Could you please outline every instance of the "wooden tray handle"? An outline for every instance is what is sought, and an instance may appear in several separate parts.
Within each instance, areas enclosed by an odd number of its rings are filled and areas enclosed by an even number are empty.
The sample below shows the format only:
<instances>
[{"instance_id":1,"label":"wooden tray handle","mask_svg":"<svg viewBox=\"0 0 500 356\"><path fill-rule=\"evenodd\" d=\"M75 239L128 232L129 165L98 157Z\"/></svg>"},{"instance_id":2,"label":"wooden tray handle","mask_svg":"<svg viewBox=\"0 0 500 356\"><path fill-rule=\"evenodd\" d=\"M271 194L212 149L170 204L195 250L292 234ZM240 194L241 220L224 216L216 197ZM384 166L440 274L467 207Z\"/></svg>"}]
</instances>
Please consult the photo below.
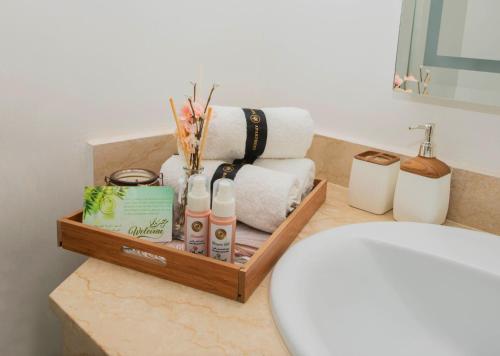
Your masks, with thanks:
<instances>
[{"instance_id":1,"label":"wooden tray handle","mask_svg":"<svg viewBox=\"0 0 500 356\"><path fill-rule=\"evenodd\" d=\"M121 246L121 251L124 256L136 259L158 265L166 267L167 265L167 258L163 256L153 253L145 251L140 249L134 248L124 245Z\"/></svg>"}]
</instances>

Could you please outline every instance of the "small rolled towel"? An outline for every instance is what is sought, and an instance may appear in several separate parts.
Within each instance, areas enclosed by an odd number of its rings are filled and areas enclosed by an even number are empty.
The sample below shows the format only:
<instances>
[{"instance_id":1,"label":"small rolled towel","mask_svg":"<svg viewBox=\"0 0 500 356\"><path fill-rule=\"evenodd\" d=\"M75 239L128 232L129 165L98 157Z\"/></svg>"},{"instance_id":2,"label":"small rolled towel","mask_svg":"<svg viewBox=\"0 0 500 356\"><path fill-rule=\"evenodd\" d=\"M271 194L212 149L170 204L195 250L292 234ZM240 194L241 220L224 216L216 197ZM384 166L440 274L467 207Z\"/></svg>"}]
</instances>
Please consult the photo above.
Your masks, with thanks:
<instances>
[{"instance_id":1,"label":"small rolled towel","mask_svg":"<svg viewBox=\"0 0 500 356\"><path fill-rule=\"evenodd\" d=\"M213 106L213 112L207 137L204 155L204 159L218 159L228 161L232 161L236 159L245 159L246 163L251 163L258 158L304 158L312 142L313 134L313 122L309 112L303 109L289 107L254 109L245 109L237 107Z\"/></svg>"},{"instance_id":2,"label":"small rolled towel","mask_svg":"<svg viewBox=\"0 0 500 356\"><path fill-rule=\"evenodd\" d=\"M236 201L236 215L238 220L254 228L271 233L285 220L287 216L300 202L300 184L298 178L289 174L247 164L226 171L228 178L234 176ZM184 162L178 155L174 155L163 164L161 170L165 184L174 187L178 185L179 180L184 174ZM211 181L215 173L219 176L227 165L224 161L206 160L203 162L204 168L204 173Z\"/></svg>"},{"instance_id":3,"label":"small rolled towel","mask_svg":"<svg viewBox=\"0 0 500 356\"><path fill-rule=\"evenodd\" d=\"M315 172L315 163L311 159L305 158L300 159L257 159L253 164L257 166L294 175L299 179L301 196L303 199L312 189L314 184Z\"/></svg>"}]
</instances>

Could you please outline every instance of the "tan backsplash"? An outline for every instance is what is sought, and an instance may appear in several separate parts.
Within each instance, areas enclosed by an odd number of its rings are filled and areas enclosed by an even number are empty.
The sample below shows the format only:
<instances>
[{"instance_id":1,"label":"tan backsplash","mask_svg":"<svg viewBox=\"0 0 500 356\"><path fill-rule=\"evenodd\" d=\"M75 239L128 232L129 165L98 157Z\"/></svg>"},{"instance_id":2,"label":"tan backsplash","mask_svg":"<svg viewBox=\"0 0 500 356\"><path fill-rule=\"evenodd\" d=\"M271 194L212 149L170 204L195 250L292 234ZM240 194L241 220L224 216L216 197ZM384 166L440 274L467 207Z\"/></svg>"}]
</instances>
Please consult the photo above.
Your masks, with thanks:
<instances>
[{"instance_id":1,"label":"tan backsplash","mask_svg":"<svg viewBox=\"0 0 500 356\"><path fill-rule=\"evenodd\" d=\"M464 225L500 235L500 178L488 176L473 172L460 169L453 169L452 178L450 206L448 215L449 219ZM173 134L169 134L122 141L93 145L93 156L94 178L95 184L104 184L104 177L119 169L130 168L144 168L159 172L161 166L165 160L177 151L175 139ZM315 161L317 168L317 177L326 179L336 184L347 187L349 183L349 178L353 156L366 150L374 148L319 135L316 135L307 156ZM409 157L399 155L403 161Z\"/></svg>"}]
</instances>

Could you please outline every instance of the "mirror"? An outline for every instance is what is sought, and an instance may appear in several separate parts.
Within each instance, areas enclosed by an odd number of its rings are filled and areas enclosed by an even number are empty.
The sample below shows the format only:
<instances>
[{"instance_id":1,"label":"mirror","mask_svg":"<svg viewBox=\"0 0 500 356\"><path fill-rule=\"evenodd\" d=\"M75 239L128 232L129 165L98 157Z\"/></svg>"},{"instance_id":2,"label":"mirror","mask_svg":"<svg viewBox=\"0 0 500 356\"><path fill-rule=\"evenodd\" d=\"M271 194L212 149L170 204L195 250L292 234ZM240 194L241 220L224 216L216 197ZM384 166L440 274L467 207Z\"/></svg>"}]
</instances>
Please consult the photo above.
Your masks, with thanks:
<instances>
[{"instance_id":1,"label":"mirror","mask_svg":"<svg viewBox=\"0 0 500 356\"><path fill-rule=\"evenodd\" d=\"M414 95L439 97L482 104L500 106L500 21L498 17L500 13L500 0L403 0L395 73L393 85L394 90Z\"/></svg>"}]
</instances>

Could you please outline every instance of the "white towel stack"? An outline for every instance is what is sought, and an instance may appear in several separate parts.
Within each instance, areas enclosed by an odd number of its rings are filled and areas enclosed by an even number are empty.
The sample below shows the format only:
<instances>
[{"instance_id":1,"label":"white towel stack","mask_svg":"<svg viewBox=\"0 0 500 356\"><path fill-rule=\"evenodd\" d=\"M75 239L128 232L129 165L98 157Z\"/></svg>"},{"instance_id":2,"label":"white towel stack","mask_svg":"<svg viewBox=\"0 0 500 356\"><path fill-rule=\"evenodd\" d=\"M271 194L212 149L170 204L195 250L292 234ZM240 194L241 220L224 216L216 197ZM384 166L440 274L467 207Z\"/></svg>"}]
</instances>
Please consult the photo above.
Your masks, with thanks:
<instances>
[{"instance_id":1,"label":"white towel stack","mask_svg":"<svg viewBox=\"0 0 500 356\"><path fill-rule=\"evenodd\" d=\"M258 158L242 166L235 175L236 211L238 220L254 228L271 233L285 220L288 215L313 188L315 174L315 165L313 161L304 157L311 144L313 136L313 120L306 110L295 108L266 108L257 110L259 114L265 116L264 125L258 120L255 129L249 112L237 107L214 106L206 144L203 164L204 172L211 180L219 165L246 160L249 148L258 146ZM173 156L162 165L162 171L165 184L176 187L184 172L184 161L178 156ZM264 137L264 144L250 141L256 136L260 141Z\"/></svg>"}]
</instances>

